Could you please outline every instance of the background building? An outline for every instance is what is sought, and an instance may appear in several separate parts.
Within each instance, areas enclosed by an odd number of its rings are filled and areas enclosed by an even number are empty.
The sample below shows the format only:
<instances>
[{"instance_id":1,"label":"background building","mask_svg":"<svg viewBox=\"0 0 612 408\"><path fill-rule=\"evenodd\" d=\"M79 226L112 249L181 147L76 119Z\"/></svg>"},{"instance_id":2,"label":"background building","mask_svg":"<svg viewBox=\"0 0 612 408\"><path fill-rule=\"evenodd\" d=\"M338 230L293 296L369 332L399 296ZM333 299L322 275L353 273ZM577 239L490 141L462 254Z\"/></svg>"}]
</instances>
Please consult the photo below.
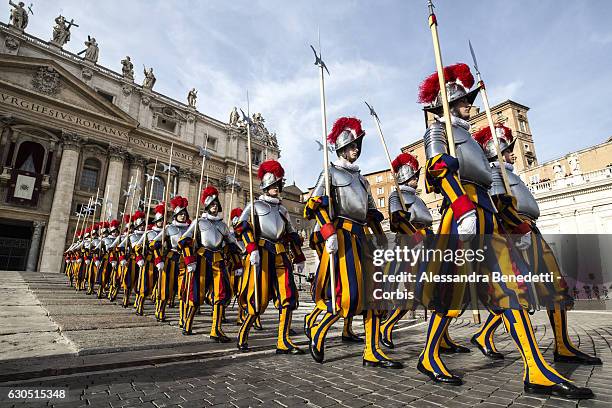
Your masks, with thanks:
<instances>
[{"instance_id":1,"label":"background building","mask_svg":"<svg viewBox=\"0 0 612 408\"><path fill-rule=\"evenodd\" d=\"M0 270L24 270L59 271L63 252L72 240L77 221L76 213L97 192L106 199L109 217L117 218L127 205L124 194L131 179L138 184L137 197L143 200L147 177L152 175L156 158L159 163L153 187L153 205L164 197L167 173L162 171L162 164L168 164L171 146L173 151L172 166L175 170L169 183L171 193L188 197L192 216L195 209L201 162L200 150L206 145L209 156L205 165L205 179L221 191L221 204L228 210L232 182L236 173L232 207L244 206L248 199L246 127L234 109L227 122L213 118L197 110L193 98L185 104L154 91L155 78L140 85L134 82L130 63L123 62L122 74L101 66L89 57L84 58L63 49L61 43L39 39L15 27L0 23ZM262 160L279 158L280 152L275 134L268 131L262 115L258 113L252 116L253 155L254 173ZM286 191L292 200L299 201L301 190L291 185ZM298 210L298 205L292 205L290 210ZM133 210L140 204L137 198Z\"/></svg>"}]
</instances>

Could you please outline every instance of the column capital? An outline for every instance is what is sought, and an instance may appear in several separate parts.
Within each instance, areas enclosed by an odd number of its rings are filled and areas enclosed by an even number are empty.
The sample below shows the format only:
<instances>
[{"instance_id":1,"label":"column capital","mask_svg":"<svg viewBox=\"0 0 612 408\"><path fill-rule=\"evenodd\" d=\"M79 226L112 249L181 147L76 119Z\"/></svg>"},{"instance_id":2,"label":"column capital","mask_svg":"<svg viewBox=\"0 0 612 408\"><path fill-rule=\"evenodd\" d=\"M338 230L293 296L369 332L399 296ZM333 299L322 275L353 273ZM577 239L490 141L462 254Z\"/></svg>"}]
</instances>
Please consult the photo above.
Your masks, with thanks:
<instances>
[{"instance_id":1,"label":"column capital","mask_svg":"<svg viewBox=\"0 0 612 408\"><path fill-rule=\"evenodd\" d=\"M130 162L130 167L139 167L144 168L147 162L147 160L144 156L137 154L130 154L128 155Z\"/></svg>"},{"instance_id":2,"label":"column capital","mask_svg":"<svg viewBox=\"0 0 612 408\"><path fill-rule=\"evenodd\" d=\"M195 179L195 175L192 171L187 169L183 169L179 168L178 171L178 176L179 180L183 180L192 181Z\"/></svg>"},{"instance_id":3,"label":"column capital","mask_svg":"<svg viewBox=\"0 0 612 408\"><path fill-rule=\"evenodd\" d=\"M124 162L127 156L127 152L124 148L116 146L109 146L108 149L108 154L110 161L113 161Z\"/></svg>"},{"instance_id":4,"label":"column capital","mask_svg":"<svg viewBox=\"0 0 612 408\"><path fill-rule=\"evenodd\" d=\"M68 149L78 151L80 148L83 140L80 136L73 132L62 131L61 139L62 139L64 149Z\"/></svg>"}]
</instances>

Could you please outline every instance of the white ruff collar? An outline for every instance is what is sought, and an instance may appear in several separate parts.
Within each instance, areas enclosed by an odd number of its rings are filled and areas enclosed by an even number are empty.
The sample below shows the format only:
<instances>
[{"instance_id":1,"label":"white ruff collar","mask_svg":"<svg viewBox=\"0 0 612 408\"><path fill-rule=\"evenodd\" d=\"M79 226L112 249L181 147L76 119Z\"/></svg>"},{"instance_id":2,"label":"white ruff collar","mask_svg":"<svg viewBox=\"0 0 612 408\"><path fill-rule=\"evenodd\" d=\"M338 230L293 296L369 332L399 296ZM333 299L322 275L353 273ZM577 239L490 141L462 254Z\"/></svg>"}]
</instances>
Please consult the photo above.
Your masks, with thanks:
<instances>
[{"instance_id":1,"label":"white ruff collar","mask_svg":"<svg viewBox=\"0 0 612 408\"><path fill-rule=\"evenodd\" d=\"M218 221L222 219L222 216L220 215L214 216L208 213L203 213L202 218L204 218L211 221Z\"/></svg>"},{"instance_id":2,"label":"white ruff collar","mask_svg":"<svg viewBox=\"0 0 612 408\"><path fill-rule=\"evenodd\" d=\"M177 222L179 221L173 220L172 223L173 225L183 227L189 226L189 224L187 223Z\"/></svg>"},{"instance_id":3,"label":"white ruff collar","mask_svg":"<svg viewBox=\"0 0 612 408\"><path fill-rule=\"evenodd\" d=\"M259 196L259 200L260 200L273 204L278 204L280 203L280 199L276 198L263 194Z\"/></svg>"},{"instance_id":4,"label":"white ruff collar","mask_svg":"<svg viewBox=\"0 0 612 408\"><path fill-rule=\"evenodd\" d=\"M347 160L341 157L336 160L332 162L334 166L339 167L355 172L359 171L359 167L357 164L351 163Z\"/></svg>"},{"instance_id":5,"label":"white ruff collar","mask_svg":"<svg viewBox=\"0 0 612 408\"><path fill-rule=\"evenodd\" d=\"M452 125L464 128L465 130L469 130L471 126L469 122L460 118L455 116L451 116L451 119ZM441 123L445 123L445 118L443 117L437 117L436 115L436 120L440 122Z\"/></svg>"}]
</instances>

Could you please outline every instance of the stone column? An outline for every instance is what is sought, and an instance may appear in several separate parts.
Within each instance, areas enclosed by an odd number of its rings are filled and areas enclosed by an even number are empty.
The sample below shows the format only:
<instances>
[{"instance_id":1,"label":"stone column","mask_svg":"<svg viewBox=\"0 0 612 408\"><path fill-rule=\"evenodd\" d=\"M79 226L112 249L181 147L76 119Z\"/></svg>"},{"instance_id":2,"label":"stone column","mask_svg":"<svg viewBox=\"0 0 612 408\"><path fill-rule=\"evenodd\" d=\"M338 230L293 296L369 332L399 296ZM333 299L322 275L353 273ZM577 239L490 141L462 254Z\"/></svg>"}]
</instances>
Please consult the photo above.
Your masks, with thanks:
<instances>
[{"instance_id":1,"label":"stone column","mask_svg":"<svg viewBox=\"0 0 612 408\"><path fill-rule=\"evenodd\" d=\"M195 211L196 202L191 200L195 200L197 198L190 197L190 190L191 180L193 176L192 172L188 170L182 169L178 169L178 184L177 195L188 198L190 205Z\"/></svg>"},{"instance_id":2,"label":"stone column","mask_svg":"<svg viewBox=\"0 0 612 408\"><path fill-rule=\"evenodd\" d=\"M112 205L111 212L111 218L115 220L119 211L119 202L122 192L122 182L124 162L126 157L126 151L120 147L110 146L108 150L109 160L109 164L106 179L106 186L108 186L108 205Z\"/></svg>"},{"instance_id":3,"label":"stone column","mask_svg":"<svg viewBox=\"0 0 612 408\"><path fill-rule=\"evenodd\" d=\"M136 195L134 201L134 205L132 211L133 212L137 209L138 205L138 199L143 197L144 193L144 189L145 169L146 160L143 156L139 155L131 155L130 158L129 177L128 182L133 179L137 186ZM126 211L130 210L129 206Z\"/></svg>"},{"instance_id":4,"label":"stone column","mask_svg":"<svg viewBox=\"0 0 612 408\"><path fill-rule=\"evenodd\" d=\"M55 190L42 252L42 257L40 265L40 271L45 272L60 272L62 259L65 248L66 236L73 198L74 187L79 158L81 138L77 135L72 133L65 133L62 135L63 143L63 150L59 169L56 182Z\"/></svg>"},{"instance_id":5,"label":"stone column","mask_svg":"<svg viewBox=\"0 0 612 408\"><path fill-rule=\"evenodd\" d=\"M32 226L34 227L32 236L31 243L28 255L26 267L26 271L36 271L39 252L42 235L42 231L45 224L44 222L34 221Z\"/></svg>"}]
</instances>

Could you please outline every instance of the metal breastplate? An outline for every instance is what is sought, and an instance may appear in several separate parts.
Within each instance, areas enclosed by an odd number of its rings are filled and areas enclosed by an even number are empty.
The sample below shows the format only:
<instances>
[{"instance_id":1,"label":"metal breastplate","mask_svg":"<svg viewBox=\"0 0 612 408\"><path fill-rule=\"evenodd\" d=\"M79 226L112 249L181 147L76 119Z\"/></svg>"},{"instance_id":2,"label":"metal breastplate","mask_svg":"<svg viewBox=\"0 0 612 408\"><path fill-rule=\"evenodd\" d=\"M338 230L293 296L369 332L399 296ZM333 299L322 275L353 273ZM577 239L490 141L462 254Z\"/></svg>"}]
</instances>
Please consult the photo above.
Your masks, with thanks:
<instances>
[{"instance_id":1,"label":"metal breastplate","mask_svg":"<svg viewBox=\"0 0 612 408\"><path fill-rule=\"evenodd\" d=\"M433 219L429 210L423 200L419 198L413 188L409 190L401 189L403 198L409 213L410 213L410 222L418 229L429 227L433 224ZM401 203L395 190L389 195L389 213L392 214L402 209Z\"/></svg>"},{"instance_id":2,"label":"metal breastplate","mask_svg":"<svg viewBox=\"0 0 612 408\"><path fill-rule=\"evenodd\" d=\"M177 249L179 241L184 233L188 230L188 225L184 226L179 226L172 224L167 227L167 231L172 249Z\"/></svg>"},{"instance_id":3,"label":"metal breastplate","mask_svg":"<svg viewBox=\"0 0 612 408\"><path fill-rule=\"evenodd\" d=\"M329 167L331 178L332 189L333 217L339 217L346 218L361 224L366 224L368 205L368 193L365 182L359 172L353 172L332 165Z\"/></svg>"},{"instance_id":4,"label":"metal breastplate","mask_svg":"<svg viewBox=\"0 0 612 408\"><path fill-rule=\"evenodd\" d=\"M273 242L277 242L282 236L285 230L285 222L280 213L280 206L277 204L265 202L260 200L255 200L255 209L258 219L260 237Z\"/></svg>"},{"instance_id":5,"label":"metal breastplate","mask_svg":"<svg viewBox=\"0 0 612 408\"><path fill-rule=\"evenodd\" d=\"M129 238L131 248L132 247L134 247L140 240L144 232L140 231L135 231L137 232L132 233Z\"/></svg>"},{"instance_id":6,"label":"metal breastplate","mask_svg":"<svg viewBox=\"0 0 612 408\"><path fill-rule=\"evenodd\" d=\"M160 230L148 230L147 233L146 241L149 242L150 242L158 235Z\"/></svg>"},{"instance_id":7,"label":"metal breastplate","mask_svg":"<svg viewBox=\"0 0 612 408\"><path fill-rule=\"evenodd\" d=\"M114 242L115 238L110 236L108 237L103 238L103 242L104 248L107 248Z\"/></svg>"},{"instance_id":8,"label":"metal breastplate","mask_svg":"<svg viewBox=\"0 0 612 408\"><path fill-rule=\"evenodd\" d=\"M455 141L457 158L459 162L459 171L461 180L469 181L482 186L488 189L492 182L492 178L490 165L480 145L473 139L468 131L462 127L454 126L453 133Z\"/></svg>"},{"instance_id":9,"label":"metal breastplate","mask_svg":"<svg viewBox=\"0 0 612 408\"><path fill-rule=\"evenodd\" d=\"M224 241L224 232L227 233L227 228L225 224L222 220L213 220L202 218L198 222L198 226L200 233L200 238L202 246L211 250L217 250L222 248Z\"/></svg>"},{"instance_id":10,"label":"metal breastplate","mask_svg":"<svg viewBox=\"0 0 612 408\"><path fill-rule=\"evenodd\" d=\"M491 163L492 179L492 183L489 190L489 195L493 196L505 194L507 193L505 187L501 170L498 163L494 162L495 163Z\"/></svg>"},{"instance_id":11,"label":"metal breastplate","mask_svg":"<svg viewBox=\"0 0 612 408\"><path fill-rule=\"evenodd\" d=\"M512 195L517 199L517 211L521 214L525 215L534 220L536 220L540 215L539 206L531 192L518 175L511 171L507 172Z\"/></svg>"}]
</instances>

